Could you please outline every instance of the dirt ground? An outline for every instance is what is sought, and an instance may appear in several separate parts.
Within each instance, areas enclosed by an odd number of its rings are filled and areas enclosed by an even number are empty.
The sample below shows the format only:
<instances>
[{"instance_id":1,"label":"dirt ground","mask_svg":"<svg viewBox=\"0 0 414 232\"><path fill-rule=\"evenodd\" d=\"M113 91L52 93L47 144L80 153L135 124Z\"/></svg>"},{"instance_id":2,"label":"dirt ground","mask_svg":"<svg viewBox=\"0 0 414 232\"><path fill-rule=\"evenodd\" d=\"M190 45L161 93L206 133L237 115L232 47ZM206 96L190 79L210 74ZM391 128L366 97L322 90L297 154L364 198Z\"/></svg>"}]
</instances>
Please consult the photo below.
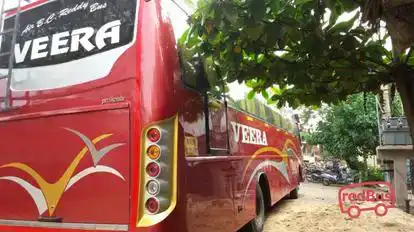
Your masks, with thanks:
<instances>
[{"instance_id":1,"label":"dirt ground","mask_svg":"<svg viewBox=\"0 0 414 232\"><path fill-rule=\"evenodd\" d=\"M321 184L303 183L300 188L300 195L299 199L293 200L284 200L277 204L267 218L264 231L268 232L338 232L342 231L351 232L397 232L414 231L414 216L407 214L401 210L396 208L389 209L388 213L384 217L377 216L371 211L361 213L360 218L352 219L346 214L341 213L339 207L337 199L338 193L338 187L328 186L324 186Z\"/></svg>"}]
</instances>

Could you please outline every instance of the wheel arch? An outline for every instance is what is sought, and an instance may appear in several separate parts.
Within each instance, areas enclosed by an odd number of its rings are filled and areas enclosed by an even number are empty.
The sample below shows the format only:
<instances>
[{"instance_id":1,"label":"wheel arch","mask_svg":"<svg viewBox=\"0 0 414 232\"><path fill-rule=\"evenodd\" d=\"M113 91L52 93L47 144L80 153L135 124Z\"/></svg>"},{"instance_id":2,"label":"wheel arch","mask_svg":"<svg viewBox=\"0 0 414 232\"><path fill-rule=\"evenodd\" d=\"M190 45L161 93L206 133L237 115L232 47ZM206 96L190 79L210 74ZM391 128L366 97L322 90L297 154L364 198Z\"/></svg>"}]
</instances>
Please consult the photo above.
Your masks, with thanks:
<instances>
[{"instance_id":1,"label":"wheel arch","mask_svg":"<svg viewBox=\"0 0 414 232\"><path fill-rule=\"evenodd\" d=\"M261 188L262 188L263 194L265 199L266 209L269 209L271 206L271 200L270 187L268 179L266 174L262 172L263 173L259 173L258 178L258 182Z\"/></svg>"}]
</instances>

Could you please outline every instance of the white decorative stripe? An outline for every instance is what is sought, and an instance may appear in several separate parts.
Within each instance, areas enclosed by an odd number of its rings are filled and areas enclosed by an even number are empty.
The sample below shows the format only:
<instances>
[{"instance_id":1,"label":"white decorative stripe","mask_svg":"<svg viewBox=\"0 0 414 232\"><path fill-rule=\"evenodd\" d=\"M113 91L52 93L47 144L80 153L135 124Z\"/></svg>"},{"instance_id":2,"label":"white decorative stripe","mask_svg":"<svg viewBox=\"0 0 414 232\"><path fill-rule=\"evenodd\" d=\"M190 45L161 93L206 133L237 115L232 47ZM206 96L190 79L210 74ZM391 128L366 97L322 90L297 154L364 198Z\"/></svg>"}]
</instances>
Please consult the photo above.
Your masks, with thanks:
<instances>
[{"instance_id":1,"label":"white decorative stripe","mask_svg":"<svg viewBox=\"0 0 414 232\"><path fill-rule=\"evenodd\" d=\"M250 178L246 186L242 203L243 205L249 187L251 183L255 177L258 172L263 168L267 166L271 166L275 168L285 177L286 181L290 183L289 176L288 178L287 168L285 162L277 162L268 160L260 163L254 170L250 176Z\"/></svg>"},{"instance_id":2,"label":"white decorative stripe","mask_svg":"<svg viewBox=\"0 0 414 232\"><path fill-rule=\"evenodd\" d=\"M66 191L69 189L76 183L85 177L91 174L96 173L110 173L120 178L124 181L125 181L124 177L116 170L110 167L101 165L97 165L96 167L91 167L84 170L80 172L76 175L71 178L65 190Z\"/></svg>"},{"instance_id":3,"label":"white decorative stripe","mask_svg":"<svg viewBox=\"0 0 414 232\"><path fill-rule=\"evenodd\" d=\"M41 215L47 210L47 206L46 201L43 194L41 190L35 187L26 181L20 178L11 176L7 176L5 177L0 177L0 180L8 180L14 182L18 184L26 190L34 201L37 207L39 214L40 215Z\"/></svg>"}]
</instances>

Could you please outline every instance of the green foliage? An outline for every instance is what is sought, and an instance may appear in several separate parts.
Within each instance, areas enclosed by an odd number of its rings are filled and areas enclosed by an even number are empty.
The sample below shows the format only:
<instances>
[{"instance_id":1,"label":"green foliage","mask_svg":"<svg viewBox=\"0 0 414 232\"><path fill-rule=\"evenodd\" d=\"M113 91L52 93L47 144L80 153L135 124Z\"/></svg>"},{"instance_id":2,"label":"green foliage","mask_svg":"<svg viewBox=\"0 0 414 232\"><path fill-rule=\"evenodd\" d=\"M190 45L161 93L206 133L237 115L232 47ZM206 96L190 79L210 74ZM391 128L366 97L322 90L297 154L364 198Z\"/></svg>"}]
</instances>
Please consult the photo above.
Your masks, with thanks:
<instances>
[{"instance_id":1,"label":"green foliage","mask_svg":"<svg viewBox=\"0 0 414 232\"><path fill-rule=\"evenodd\" d=\"M358 161L358 157L367 157L375 155L375 150L378 145L378 138L376 108L375 96L371 94L366 94L366 101L363 94L350 95L345 101L331 107L328 111L326 116L326 120L320 122L315 133L311 134L307 140L312 144L319 144L323 145L325 151L331 156L347 161L348 165L360 171L362 163Z\"/></svg>"},{"instance_id":2,"label":"green foliage","mask_svg":"<svg viewBox=\"0 0 414 232\"><path fill-rule=\"evenodd\" d=\"M301 135L304 141L309 144L312 145L317 145L322 143L323 142L321 137L319 133L315 133L301 132Z\"/></svg>"},{"instance_id":3,"label":"green foliage","mask_svg":"<svg viewBox=\"0 0 414 232\"><path fill-rule=\"evenodd\" d=\"M404 112L403 110L401 98L399 94L397 93L396 93L394 98L391 104L391 116L394 117L399 117L404 116Z\"/></svg>"},{"instance_id":4,"label":"green foliage","mask_svg":"<svg viewBox=\"0 0 414 232\"><path fill-rule=\"evenodd\" d=\"M345 100L348 95L363 91L370 92L378 92L380 84L390 81L389 75L385 75L389 70L389 64L392 59L391 53L385 49L383 40L372 40L373 31L367 30L356 23L362 13L358 12L348 21L337 22L338 17L345 12L356 10L360 6L353 0L325 0L321 1L305 0L227 0L199 0L198 9L190 18L191 27L180 40L180 47L188 54L201 57L209 62L206 73L219 83L236 81L245 82L252 90L248 98L254 97L254 93L261 93L267 99L281 107L287 102L294 108L302 104L309 105L320 105L321 101L335 103ZM326 21L323 16L328 10L332 13ZM262 91L269 88L273 89L271 95Z\"/></svg>"},{"instance_id":5,"label":"green foliage","mask_svg":"<svg viewBox=\"0 0 414 232\"><path fill-rule=\"evenodd\" d=\"M312 135L310 133L306 132L302 132L300 133L302 140L303 138L303 141L311 145L315 145L317 144L313 143L312 139Z\"/></svg>"},{"instance_id":6,"label":"green foliage","mask_svg":"<svg viewBox=\"0 0 414 232\"><path fill-rule=\"evenodd\" d=\"M384 174L381 170L380 168L372 167L368 167L367 172L367 176L362 179L362 181L384 181Z\"/></svg>"}]
</instances>

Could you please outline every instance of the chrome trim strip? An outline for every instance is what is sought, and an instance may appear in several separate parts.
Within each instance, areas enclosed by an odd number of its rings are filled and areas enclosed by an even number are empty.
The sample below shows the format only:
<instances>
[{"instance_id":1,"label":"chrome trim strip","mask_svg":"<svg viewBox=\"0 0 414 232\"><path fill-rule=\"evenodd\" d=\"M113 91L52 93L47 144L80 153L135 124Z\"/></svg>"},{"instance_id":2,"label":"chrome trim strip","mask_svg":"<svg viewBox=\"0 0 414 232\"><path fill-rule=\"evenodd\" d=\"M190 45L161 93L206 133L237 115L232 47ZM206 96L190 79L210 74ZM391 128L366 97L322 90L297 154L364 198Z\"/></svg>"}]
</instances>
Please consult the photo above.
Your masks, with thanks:
<instances>
[{"instance_id":1,"label":"chrome trim strip","mask_svg":"<svg viewBox=\"0 0 414 232\"><path fill-rule=\"evenodd\" d=\"M128 231L128 225L122 224L97 224L75 223L59 223L30 221L8 220L0 220L0 225L13 226L39 227L50 228L62 229L62 228L66 229L70 229L93 230L100 230L121 231Z\"/></svg>"}]
</instances>

